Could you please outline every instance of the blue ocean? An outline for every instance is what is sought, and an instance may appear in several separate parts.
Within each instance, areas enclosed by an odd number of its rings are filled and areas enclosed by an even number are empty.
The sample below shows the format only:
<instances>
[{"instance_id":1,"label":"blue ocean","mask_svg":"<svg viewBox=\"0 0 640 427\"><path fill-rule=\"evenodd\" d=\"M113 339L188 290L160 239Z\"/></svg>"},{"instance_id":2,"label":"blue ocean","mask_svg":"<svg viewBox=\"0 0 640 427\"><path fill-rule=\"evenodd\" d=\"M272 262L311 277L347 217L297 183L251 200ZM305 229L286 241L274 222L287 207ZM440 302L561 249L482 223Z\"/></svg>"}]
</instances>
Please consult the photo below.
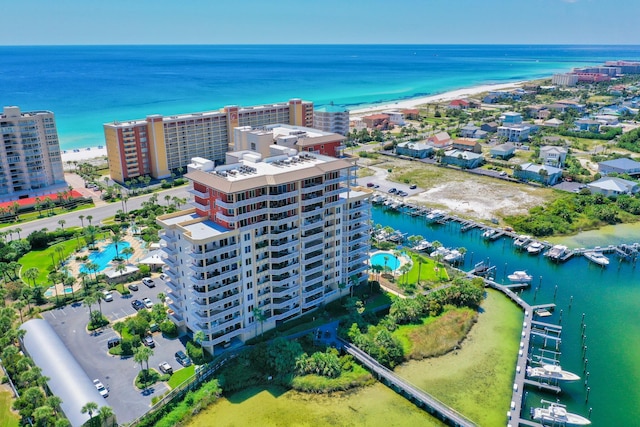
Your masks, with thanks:
<instances>
[{"instance_id":1,"label":"blue ocean","mask_svg":"<svg viewBox=\"0 0 640 427\"><path fill-rule=\"evenodd\" d=\"M330 103L355 107L432 94L488 83L502 83L549 76L553 73L568 71L572 68L617 59L640 60L640 46L434 45L270 45L174 46L56 46L0 47L0 102L4 105L18 105L24 110L52 110L56 115L61 145L66 150L104 144L102 124L111 121L143 118L150 114L176 114L219 109L227 105L247 106L298 98L312 101L318 106Z\"/></svg>"}]
</instances>

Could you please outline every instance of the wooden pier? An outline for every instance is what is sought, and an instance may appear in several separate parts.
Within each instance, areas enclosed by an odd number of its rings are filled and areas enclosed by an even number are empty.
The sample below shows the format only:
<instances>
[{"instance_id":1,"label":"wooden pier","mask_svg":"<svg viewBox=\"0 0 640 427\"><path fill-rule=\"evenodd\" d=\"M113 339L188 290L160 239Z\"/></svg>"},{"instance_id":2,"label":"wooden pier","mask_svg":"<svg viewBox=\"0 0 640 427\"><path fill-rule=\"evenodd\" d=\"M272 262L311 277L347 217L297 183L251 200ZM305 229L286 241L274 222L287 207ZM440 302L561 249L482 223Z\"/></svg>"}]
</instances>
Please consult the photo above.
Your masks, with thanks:
<instances>
[{"instance_id":1,"label":"wooden pier","mask_svg":"<svg viewBox=\"0 0 640 427\"><path fill-rule=\"evenodd\" d=\"M344 350L365 366L381 381L398 393L436 417L445 424L456 427L473 427L477 425L453 409L422 390L396 375L390 370L380 364L373 358L357 347L339 338L339 340Z\"/></svg>"}]
</instances>

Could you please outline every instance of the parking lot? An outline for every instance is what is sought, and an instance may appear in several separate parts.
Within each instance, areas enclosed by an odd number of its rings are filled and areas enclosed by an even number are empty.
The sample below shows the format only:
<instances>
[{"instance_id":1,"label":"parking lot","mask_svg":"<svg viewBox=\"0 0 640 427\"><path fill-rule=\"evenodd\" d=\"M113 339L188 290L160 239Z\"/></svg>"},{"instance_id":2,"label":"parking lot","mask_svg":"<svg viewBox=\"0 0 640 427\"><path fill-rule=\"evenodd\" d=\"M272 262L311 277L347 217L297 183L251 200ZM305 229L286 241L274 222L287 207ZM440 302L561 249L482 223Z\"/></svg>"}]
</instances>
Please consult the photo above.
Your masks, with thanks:
<instances>
[{"instance_id":1,"label":"parking lot","mask_svg":"<svg viewBox=\"0 0 640 427\"><path fill-rule=\"evenodd\" d=\"M107 340L119 336L110 326L115 322L136 313L130 301L147 297L155 303L159 302L157 294L165 291L162 280L155 278L156 287L150 288L139 283L139 291L132 291L130 295L123 296L117 292L113 291L113 301L101 303L103 313L111 322L109 326L91 334L85 329L89 319L89 308L79 303L43 313L43 318L48 321L87 374L90 380L98 379L109 389L108 404L113 408L119 423L130 422L144 413L149 409L152 397L159 396L169 390L165 383L157 383L144 392L135 388L134 381L140 370L140 365L134 362L132 357L120 357L108 355ZM172 366L174 372L181 368L174 356L176 351L186 349L180 339L165 339L159 331L153 334L154 343L153 356L149 359L149 367L157 370L160 363L166 361ZM91 310L99 310L96 303Z\"/></svg>"}]
</instances>

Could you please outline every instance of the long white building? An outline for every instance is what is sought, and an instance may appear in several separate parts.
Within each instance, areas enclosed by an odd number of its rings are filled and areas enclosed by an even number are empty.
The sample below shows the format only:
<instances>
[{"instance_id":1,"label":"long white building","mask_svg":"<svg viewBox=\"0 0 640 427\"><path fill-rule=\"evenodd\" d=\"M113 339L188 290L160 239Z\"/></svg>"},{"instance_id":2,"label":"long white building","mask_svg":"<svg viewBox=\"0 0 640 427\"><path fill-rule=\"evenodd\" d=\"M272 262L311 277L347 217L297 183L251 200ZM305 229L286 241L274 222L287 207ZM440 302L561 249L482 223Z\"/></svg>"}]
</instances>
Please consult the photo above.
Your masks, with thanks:
<instances>
[{"instance_id":1,"label":"long white building","mask_svg":"<svg viewBox=\"0 0 640 427\"><path fill-rule=\"evenodd\" d=\"M2 137L2 142L0 146L0 200L15 200L19 198L48 194L53 189L66 186L55 119L53 112L45 111L21 112L18 106L5 107L0 118L0 130Z\"/></svg>"},{"instance_id":2,"label":"long white building","mask_svg":"<svg viewBox=\"0 0 640 427\"><path fill-rule=\"evenodd\" d=\"M158 217L166 258L165 272L168 276L169 316L181 330L189 333L204 332L206 337L203 345L213 352L215 346L225 346L232 342L243 342L261 332L312 310L349 292L349 287L367 279L369 243L370 193L350 189L357 168L349 161L316 154L298 153L294 149L273 145L270 157L263 158L258 152L248 151L228 153L225 166L214 167L214 161L194 158L186 176L190 181L194 208Z\"/></svg>"}]
</instances>

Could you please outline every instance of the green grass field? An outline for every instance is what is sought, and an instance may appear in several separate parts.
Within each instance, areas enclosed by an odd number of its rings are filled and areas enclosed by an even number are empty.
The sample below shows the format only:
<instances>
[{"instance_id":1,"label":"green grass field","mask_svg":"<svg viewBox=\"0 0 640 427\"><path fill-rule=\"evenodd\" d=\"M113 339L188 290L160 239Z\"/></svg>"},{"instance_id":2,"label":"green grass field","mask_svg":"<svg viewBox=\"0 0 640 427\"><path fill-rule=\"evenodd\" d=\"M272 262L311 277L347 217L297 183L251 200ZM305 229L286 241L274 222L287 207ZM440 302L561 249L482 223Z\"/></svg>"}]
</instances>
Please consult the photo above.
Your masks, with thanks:
<instances>
[{"instance_id":1,"label":"green grass field","mask_svg":"<svg viewBox=\"0 0 640 427\"><path fill-rule=\"evenodd\" d=\"M396 282L400 284L407 283L412 284L420 282L432 282L430 283L445 281L449 279L446 269L441 263L437 268L436 261L425 255L418 254L413 252L406 252L411 257L413 264L411 269L408 273L398 276Z\"/></svg>"},{"instance_id":2,"label":"green grass field","mask_svg":"<svg viewBox=\"0 0 640 427\"><path fill-rule=\"evenodd\" d=\"M64 260L76 251L78 244L75 238L49 247L47 249L39 251L30 251L17 261L22 265L21 274L30 268L38 268L39 274L36 280L36 284L47 286L51 284L48 275L53 269L53 257L57 265L61 255ZM57 248L61 248L62 250L59 254ZM28 285L34 285L29 281ZM23 279L26 283L27 279Z\"/></svg>"},{"instance_id":3,"label":"green grass field","mask_svg":"<svg viewBox=\"0 0 640 427\"><path fill-rule=\"evenodd\" d=\"M195 365L190 365L190 366L180 369L174 372L169 379L168 384L171 389L175 388L181 384L190 377L194 375L195 371Z\"/></svg>"},{"instance_id":4,"label":"green grass field","mask_svg":"<svg viewBox=\"0 0 640 427\"><path fill-rule=\"evenodd\" d=\"M0 427L17 427L19 424L19 416L11 412L12 394L9 392L2 391L0 394Z\"/></svg>"}]
</instances>

